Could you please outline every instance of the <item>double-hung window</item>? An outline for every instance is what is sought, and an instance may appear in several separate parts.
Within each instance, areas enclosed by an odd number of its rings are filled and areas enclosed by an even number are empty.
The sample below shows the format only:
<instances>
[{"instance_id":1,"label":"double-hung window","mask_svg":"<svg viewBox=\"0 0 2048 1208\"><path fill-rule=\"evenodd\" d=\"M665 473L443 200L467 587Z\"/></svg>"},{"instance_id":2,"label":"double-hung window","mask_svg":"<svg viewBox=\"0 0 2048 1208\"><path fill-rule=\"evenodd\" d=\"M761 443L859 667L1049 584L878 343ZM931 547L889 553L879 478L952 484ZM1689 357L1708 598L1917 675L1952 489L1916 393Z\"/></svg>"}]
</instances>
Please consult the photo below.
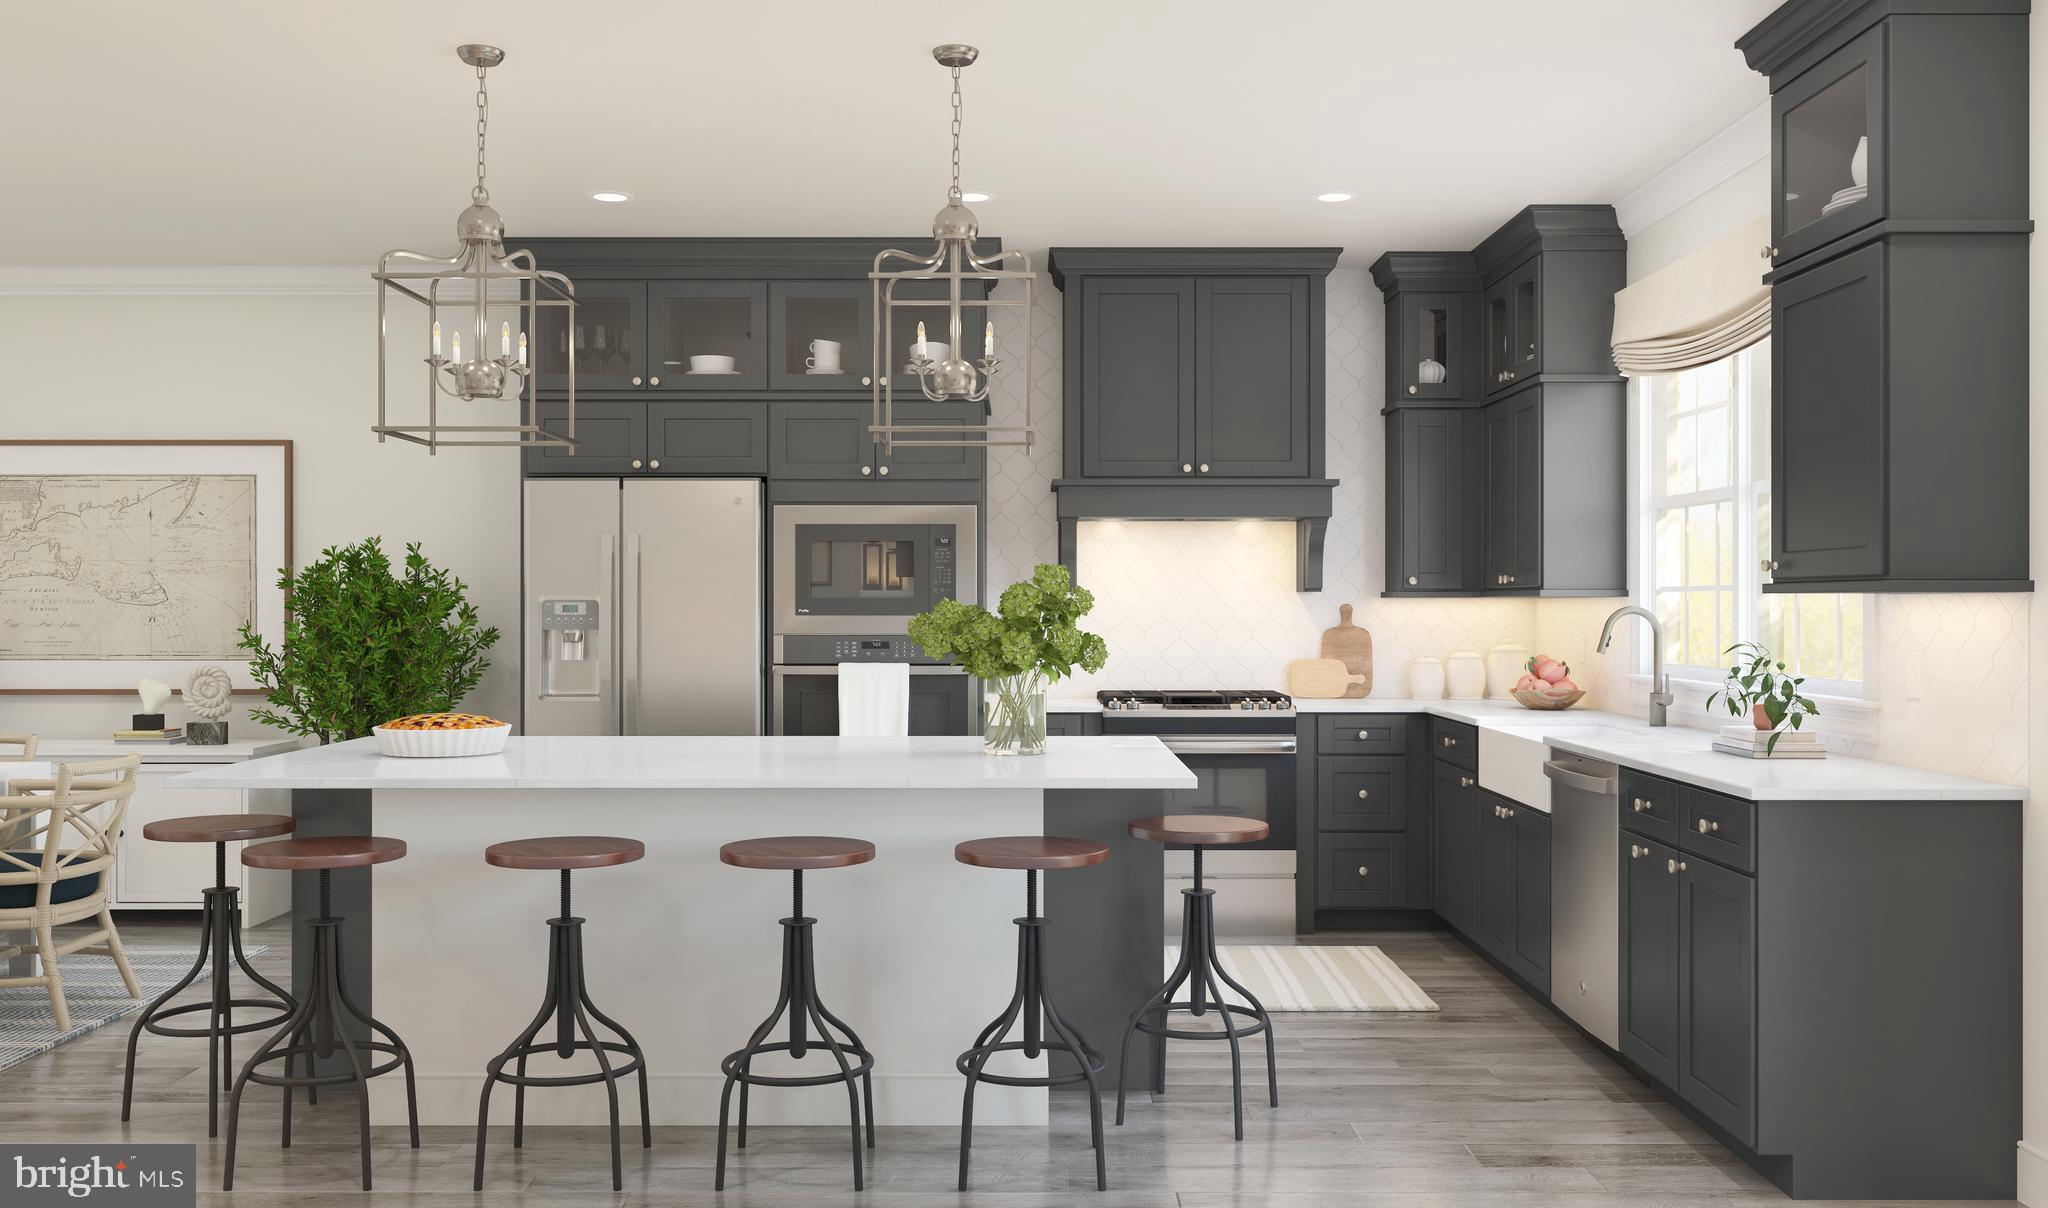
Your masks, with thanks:
<instances>
[{"instance_id":1,"label":"double-hung window","mask_svg":"<svg viewBox=\"0 0 2048 1208\"><path fill-rule=\"evenodd\" d=\"M1764 643L1796 673L1807 676L1809 692L1861 697L1866 663L1867 597L1859 595L1762 593L1763 564L1770 556L1770 343L1767 338L1717 362L1681 372L1643 375L1634 379L1646 448L1643 507L1647 605L1661 618L1666 670L1677 680L1719 681L1729 665L1724 650L1738 640Z\"/></svg>"}]
</instances>

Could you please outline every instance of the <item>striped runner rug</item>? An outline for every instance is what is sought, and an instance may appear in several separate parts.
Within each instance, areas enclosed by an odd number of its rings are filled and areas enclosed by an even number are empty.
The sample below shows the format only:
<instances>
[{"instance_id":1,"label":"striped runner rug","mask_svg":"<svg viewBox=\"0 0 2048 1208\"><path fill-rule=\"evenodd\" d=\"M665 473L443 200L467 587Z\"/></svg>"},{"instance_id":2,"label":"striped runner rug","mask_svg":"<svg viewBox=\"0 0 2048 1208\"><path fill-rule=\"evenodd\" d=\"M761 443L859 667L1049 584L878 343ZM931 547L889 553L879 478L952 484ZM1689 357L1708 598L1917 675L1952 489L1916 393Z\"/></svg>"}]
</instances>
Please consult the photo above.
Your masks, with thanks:
<instances>
[{"instance_id":1,"label":"striped runner rug","mask_svg":"<svg viewBox=\"0 0 2048 1208\"><path fill-rule=\"evenodd\" d=\"M1437 1011L1440 1007L1377 946L1298 945L1218 945L1222 970L1250 990L1270 1012L1336 1012ZM1164 965L1169 976L1180 958L1179 945L1168 945ZM1224 986L1226 1001L1242 1003L1242 997ZM1185 987L1175 997L1186 999Z\"/></svg>"},{"instance_id":2,"label":"striped runner rug","mask_svg":"<svg viewBox=\"0 0 2048 1208\"><path fill-rule=\"evenodd\" d=\"M72 1026L64 1032L56 1029L47 992L42 986L0 987L0 1071L79 1038L140 1009L183 977L192 968L196 947L129 943L124 947L144 997L131 999L111 958L78 954L59 959ZM211 971L210 962L187 993L199 1001L205 999ZM267 1018L272 1014L247 1007L236 1013L250 1019ZM268 951L265 945L247 945L243 953L252 959ZM250 988L245 974L235 971L236 993ZM197 1026L181 1019L177 1026Z\"/></svg>"}]
</instances>

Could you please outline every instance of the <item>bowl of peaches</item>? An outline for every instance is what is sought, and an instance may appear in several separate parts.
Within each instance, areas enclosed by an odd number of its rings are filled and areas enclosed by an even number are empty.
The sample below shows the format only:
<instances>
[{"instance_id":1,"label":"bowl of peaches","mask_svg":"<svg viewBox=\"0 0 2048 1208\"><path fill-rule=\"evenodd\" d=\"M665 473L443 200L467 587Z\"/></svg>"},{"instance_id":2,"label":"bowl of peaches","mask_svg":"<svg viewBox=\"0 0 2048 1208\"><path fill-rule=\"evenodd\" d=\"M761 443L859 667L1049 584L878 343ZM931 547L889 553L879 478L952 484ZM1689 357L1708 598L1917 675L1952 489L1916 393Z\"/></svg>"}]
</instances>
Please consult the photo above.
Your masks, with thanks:
<instances>
[{"instance_id":1,"label":"bowl of peaches","mask_svg":"<svg viewBox=\"0 0 2048 1208\"><path fill-rule=\"evenodd\" d=\"M501 752L511 731L510 724L484 715L455 712L412 714L372 728L380 753L385 756L416 758L444 758L495 754Z\"/></svg>"},{"instance_id":2,"label":"bowl of peaches","mask_svg":"<svg viewBox=\"0 0 2048 1208\"><path fill-rule=\"evenodd\" d=\"M1559 710L1568 708L1580 701L1586 694L1571 679L1569 665L1540 653L1527 661L1524 673L1511 690L1511 695L1525 707L1536 710Z\"/></svg>"}]
</instances>

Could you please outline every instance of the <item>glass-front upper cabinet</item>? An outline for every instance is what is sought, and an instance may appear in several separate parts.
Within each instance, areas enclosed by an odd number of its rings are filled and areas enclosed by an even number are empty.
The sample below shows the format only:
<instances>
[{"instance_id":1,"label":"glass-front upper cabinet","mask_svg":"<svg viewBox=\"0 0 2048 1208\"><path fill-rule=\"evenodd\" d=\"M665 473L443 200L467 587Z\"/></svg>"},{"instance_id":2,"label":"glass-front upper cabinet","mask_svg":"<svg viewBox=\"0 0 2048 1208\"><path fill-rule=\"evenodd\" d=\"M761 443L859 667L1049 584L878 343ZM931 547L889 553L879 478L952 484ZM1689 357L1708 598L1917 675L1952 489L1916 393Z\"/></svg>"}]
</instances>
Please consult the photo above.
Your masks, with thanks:
<instances>
[{"instance_id":1,"label":"glass-front upper cabinet","mask_svg":"<svg viewBox=\"0 0 2048 1208\"><path fill-rule=\"evenodd\" d=\"M766 283L738 282L658 282L646 286L650 351L646 379L647 386L664 391L714 391L726 393L767 388L770 357Z\"/></svg>"},{"instance_id":2,"label":"glass-front upper cabinet","mask_svg":"<svg viewBox=\"0 0 2048 1208\"><path fill-rule=\"evenodd\" d=\"M1485 392L1492 393L1542 372L1542 258L1536 255L1485 290L1483 309L1485 336Z\"/></svg>"},{"instance_id":3,"label":"glass-front upper cabinet","mask_svg":"<svg viewBox=\"0 0 2048 1208\"><path fill-rule=\"evenodd\" d=\"M1773 97L1773 261L1781 264L1885 216L1884 121L1885 27L1881 25L1856 38L1779 90Z\"/></svg>"},{"instance_id":4,"label":"glass-front upper cabinet","mask_svg":"<svg viewBox=\"0 0 2048 1208\"><path fill-rule=\"evenodd\" d=\"M537 387L544 391L565 391L569 381L568 368L572 344L578 392L640 389L647 373L644 351L647 310L647 286L638 282L578 281L575 288L577 302L575 324L570 326L565 308L538 307L537 330L532 341Z\"/></svg>"},{"instance_id":5,"label":"glass-front upper cabinet","mask_svg":"<svg viewBox=\"0 0 2048 1208\"><path fill-rule=\"evenodd\" d=\"M866 390L872 385L873 329L873 288L867 281L773 283L769 289L774 347L769 360L769 386L777 390Z\"/></svg>"},{"instance_id":6,"label":"glass-front upper cabinet","mask_svg":"<svg viewBox=\"0 0 2048 1208\"><path fill-rule=\"evenodd\" d=\"M1467 293L1402 293L1400 297L1399 332L1393 367L1397 398L1389 401L1476 399L1480 392L1471 380L1474 348L1477 341L1475 295Z\"/></svg>"}]
</instances>

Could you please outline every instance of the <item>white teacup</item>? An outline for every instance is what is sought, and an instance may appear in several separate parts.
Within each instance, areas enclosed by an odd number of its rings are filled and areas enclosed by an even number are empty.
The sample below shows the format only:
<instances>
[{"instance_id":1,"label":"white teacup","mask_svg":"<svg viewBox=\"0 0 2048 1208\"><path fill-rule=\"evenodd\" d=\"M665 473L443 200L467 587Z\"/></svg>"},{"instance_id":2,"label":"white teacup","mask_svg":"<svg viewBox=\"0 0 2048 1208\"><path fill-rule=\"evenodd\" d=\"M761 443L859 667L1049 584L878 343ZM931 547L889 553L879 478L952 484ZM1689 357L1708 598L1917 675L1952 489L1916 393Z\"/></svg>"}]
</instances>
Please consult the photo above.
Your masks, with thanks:
<instances>
[{"instance_id":1,"label":"white teacup","mask_svg":"<svg viewBox=\"0 0 2048 1208\"><path fill-rule=\"evenodd\" d=\"M946 342L912 342L909 351L913 363L921 358L935 362L944 362L950 354L950 346Z\"/></svg>"},{"instance_id":2,"label":"white teacup","mask_svg":"<svg viewBox=\"0 0 2048 1208\"><path fill-rule=\"evenodd\" d=\"M691 373L702 373L721 374L734 372L736 365L736 358L728 355L693 355L688 358Z\"/></svg>"},{"instance_id":3,"label":"white teacup","mask_svg":"<svg viewBox=\"0 0 2048 1208\"><path fill-rule=\"evenodd\" d=\"M835 371L840 368L841 343L827 340L813 340L807 347L812 356L805 359L806 368Z\"/></svg>"}]
</instances>

